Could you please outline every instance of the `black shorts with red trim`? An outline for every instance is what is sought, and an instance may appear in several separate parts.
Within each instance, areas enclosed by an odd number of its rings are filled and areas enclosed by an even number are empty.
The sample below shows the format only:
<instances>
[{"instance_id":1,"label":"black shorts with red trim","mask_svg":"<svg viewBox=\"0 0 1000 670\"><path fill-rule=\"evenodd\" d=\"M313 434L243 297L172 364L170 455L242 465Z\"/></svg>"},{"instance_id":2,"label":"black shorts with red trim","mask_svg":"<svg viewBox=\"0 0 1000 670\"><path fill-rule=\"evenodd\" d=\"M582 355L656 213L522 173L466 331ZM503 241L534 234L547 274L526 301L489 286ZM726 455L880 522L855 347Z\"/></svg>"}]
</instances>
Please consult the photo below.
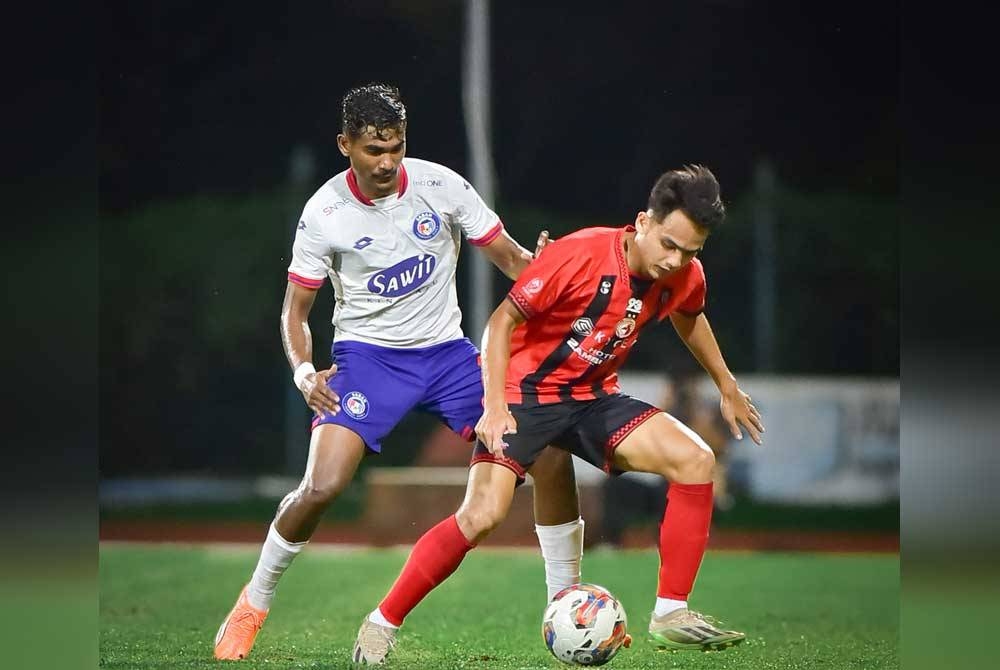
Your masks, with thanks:
<instances>
[{"instance_id":1,"label":"black shorts with red trim","mask_svg":"<svg viewBox=\"0 0 1000 670\"><path fill-rule=\"evenodd\" d=\"M517 423L517 433L504 436L508 445L502 457L493 456L482 442L476 442L471 463L493 462L511 469L517 476L519 485L523 482L527 471L547 445L552 445L570 452L611 475L619 475L622 471L613 466L613 451L631 432L645 421L662 410L625 394L619 393L591 400L567 400L549 404L511 404L509 409Z\"/></svg>"}]
</instances>

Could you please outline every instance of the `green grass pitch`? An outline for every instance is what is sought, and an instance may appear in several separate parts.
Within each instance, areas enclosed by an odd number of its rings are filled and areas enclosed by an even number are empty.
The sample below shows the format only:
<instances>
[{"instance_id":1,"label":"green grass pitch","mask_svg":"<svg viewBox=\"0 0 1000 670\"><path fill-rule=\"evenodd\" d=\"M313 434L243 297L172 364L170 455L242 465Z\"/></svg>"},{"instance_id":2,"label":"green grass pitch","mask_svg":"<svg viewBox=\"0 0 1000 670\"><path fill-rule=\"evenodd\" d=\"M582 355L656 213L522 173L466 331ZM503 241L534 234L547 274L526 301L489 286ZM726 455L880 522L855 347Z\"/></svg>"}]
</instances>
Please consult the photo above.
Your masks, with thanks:
<instances>
[{"instance_id":1,"label":"green grass pitch","mask_svg":"<svg viewBox=\"0 0 1000 670\"><path fill-rule=\"evenodd\" d=\"M249 661L222 664L211 657L215 632L256 563L258 547L102 545L100 549L100 667L109 669L264 668L346 668L358 625L390 586L406 556L405 550L328 550L319 546L307 548L286 573ZM584 555L583 579L608 587L624 604L635 641L630 649L623 649L605 668L788 670L827 668L831 670L871 670L898 667L899 564L897 555L843 555L710 552L705 558L691 605L748 634L742 646L720 652L661 652L644 635L655 594L657 559L655 551L589 550ZM471 552L457 572L424 600L408 618L387 668L536 670L568 668L550 656L541 639L540 622L544 601L543 565L538 553L484 548Z\"/></svg>"}]
</instances>

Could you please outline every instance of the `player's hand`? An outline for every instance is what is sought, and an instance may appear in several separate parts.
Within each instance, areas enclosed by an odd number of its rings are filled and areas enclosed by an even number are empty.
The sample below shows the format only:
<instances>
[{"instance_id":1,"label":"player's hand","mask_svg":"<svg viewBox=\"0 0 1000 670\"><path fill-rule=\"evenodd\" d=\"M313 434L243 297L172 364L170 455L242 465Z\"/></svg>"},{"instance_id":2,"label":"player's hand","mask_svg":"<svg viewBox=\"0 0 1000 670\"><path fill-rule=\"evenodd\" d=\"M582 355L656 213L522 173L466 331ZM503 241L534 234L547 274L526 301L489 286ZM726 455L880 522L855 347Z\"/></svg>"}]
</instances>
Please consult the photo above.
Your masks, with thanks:
<instances>
[{"instance_id":1,"label":"player's hand","mask_svg":"<svg viewBox=\"0 0 1000 670\"><path fill-rule=\"evenodd\" d=\"M333 364L330 368L305 375L300 386L300 390L308 406L315 412L321 415L325 414L336 415L340 410L340 398L328 385L328 381L337 372L337 365Z\"/></svg>"},{"instance_id":2,"label":"player's hand","mask_svg":"<svg viewBox=\"0 0 1000 670\"><path fill-rule=\"evenodd\" d=\"M475 430L478 438L494 456L502 456L504 450L508 445L504 439L506 434L516 434L517 430L516 421L505 404L500 408L485 408L483 414L477 424Z\"/></svg>"},{"instance_id":3,"label":"player's hand","mask_svg":"<svg viewBox=\"0 0 1000 670\"><path fill-rule=\"evenodd\" d=\"M536 242L536 247L533 255L526 250L523 251L521 255L523 259L530 262L533 259L538 257L547 244L551 241L549 237L549 231L545 230L542 230L539 235Z\"/></svg>"},{"instance_id":4,"label":"player's hand","mask_svg":"<svg viewBox=\"0 0 1000 670\"><path fill-rule=\"evenodd\" d=\"M761 435L764 431L761 415L751 401L751 397L737 387L733 391L723 394L720 403L720 410L731 431L732 435L738 440L742 440L741 425L746 429L755 443L762 444L762 439Z\"/></svg>"},{"instance_id":5,"label":"player's hand","mask_svg":"<svg viewBox=\"0 0 1000 670\"><path fill-rule=\"evenodd\" d=\"M538 257L542 251L547 245L550 242L549 231L545 230L542 230L539 235L536 242L536 248L534 253L534 257Z\"/></svg>"}]
</instances>

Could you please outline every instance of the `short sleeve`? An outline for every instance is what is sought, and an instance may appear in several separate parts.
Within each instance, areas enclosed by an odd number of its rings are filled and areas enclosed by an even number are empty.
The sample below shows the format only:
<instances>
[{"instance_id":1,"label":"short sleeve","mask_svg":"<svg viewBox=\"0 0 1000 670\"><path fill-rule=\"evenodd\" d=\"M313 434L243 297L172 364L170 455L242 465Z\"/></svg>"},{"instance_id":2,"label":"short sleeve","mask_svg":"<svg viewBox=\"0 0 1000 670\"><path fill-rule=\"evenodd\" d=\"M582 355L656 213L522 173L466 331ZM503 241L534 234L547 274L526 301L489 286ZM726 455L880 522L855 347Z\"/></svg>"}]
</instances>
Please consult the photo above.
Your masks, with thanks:
<instances>
[{"instance_id":1,"label":"short sleeve","mask_svg":"<svg viewBox=\"0 0 1000 670\"><path fill-rule=\"evenodd\" d=\"M563 249L558 240L547 245L543 253L535 259L523 270L507 295L507 299L528 319L551 308L579 274L588 257L584 254L570 253L568 249Z\"/></svg>"},{"instance_id":2,"label":"short sleeve","mask_svg":"<svg viewBox=\"0 0 1000 670\"><path fill-rule=\"evenodd\" d=\"M327 276L329 267L329 248L315 219L303 213L303 217L298 222L292 246L292 259L288 269L288 281L310 289L319 289Z\"/></svg>"},{"instance_id":3,"label":"short sleeve","mask_svg":"<svg viewBox=\"0 0 1000 670\"><path fill-rule=\"evenodd\" d=\"M685 297L677 307L675 311L687 316L692 317L696 316L704 311L707 291L707 283L703 268L700 262L695 259L692 263L693 267L685 287L687 289Z\"/></svg>"},{"instance_id":4,"label":"short sleeve","mask_svg":"<svg viewBox=\"0 0 1000 670\"><path fill-rule=\"evenodd\" d=\"M464 234L471 244L478 246L485 246L494 240L503 231L503 225L498 216L485 202L467 180L455 173L456 182L451 187L455 208L453 212L455 222L459 224Z\"/></svg>"}]
</instances>

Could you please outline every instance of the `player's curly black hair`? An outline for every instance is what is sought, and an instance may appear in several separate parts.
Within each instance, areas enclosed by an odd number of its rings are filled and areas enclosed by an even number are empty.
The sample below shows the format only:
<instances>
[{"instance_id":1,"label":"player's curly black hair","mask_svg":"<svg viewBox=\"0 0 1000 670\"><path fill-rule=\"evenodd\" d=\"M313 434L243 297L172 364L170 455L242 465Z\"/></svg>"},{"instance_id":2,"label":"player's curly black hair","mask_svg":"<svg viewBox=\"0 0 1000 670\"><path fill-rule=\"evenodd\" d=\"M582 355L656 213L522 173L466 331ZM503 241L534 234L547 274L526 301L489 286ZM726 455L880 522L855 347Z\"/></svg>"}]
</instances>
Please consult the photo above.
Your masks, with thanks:
<instances>
[{"instance_id":1,"label":"player's curly black hair","mask_svg":"<svg viewBox=\"0 0 1000 670\"><path fill-rule=\"evenodd\" d=\"M714 174L706 167L699 165L686 165L681 169L668 171L659 177L651 190L648 202L648 209L652 211L654 220L660 221L672 211L680 209L696 224L710 230L723 223L726 212L720 196L720 186Z\"/></svg>"},{"instance_id":2,"label":"player's curly black hair","mask_svg":"<svg viewBox=\"0 0 1000 670\"><path fill-rule=\"evenodd\" d=\"M344 96L342 102L342 132L352 138L360 137L368 127L373 127L380 138L383 132L389 129L405 130L406 122L406 109L400 97L400 93L397 87L381 83L372 83L349 90Z\"/></svg>"}]
</instances>

